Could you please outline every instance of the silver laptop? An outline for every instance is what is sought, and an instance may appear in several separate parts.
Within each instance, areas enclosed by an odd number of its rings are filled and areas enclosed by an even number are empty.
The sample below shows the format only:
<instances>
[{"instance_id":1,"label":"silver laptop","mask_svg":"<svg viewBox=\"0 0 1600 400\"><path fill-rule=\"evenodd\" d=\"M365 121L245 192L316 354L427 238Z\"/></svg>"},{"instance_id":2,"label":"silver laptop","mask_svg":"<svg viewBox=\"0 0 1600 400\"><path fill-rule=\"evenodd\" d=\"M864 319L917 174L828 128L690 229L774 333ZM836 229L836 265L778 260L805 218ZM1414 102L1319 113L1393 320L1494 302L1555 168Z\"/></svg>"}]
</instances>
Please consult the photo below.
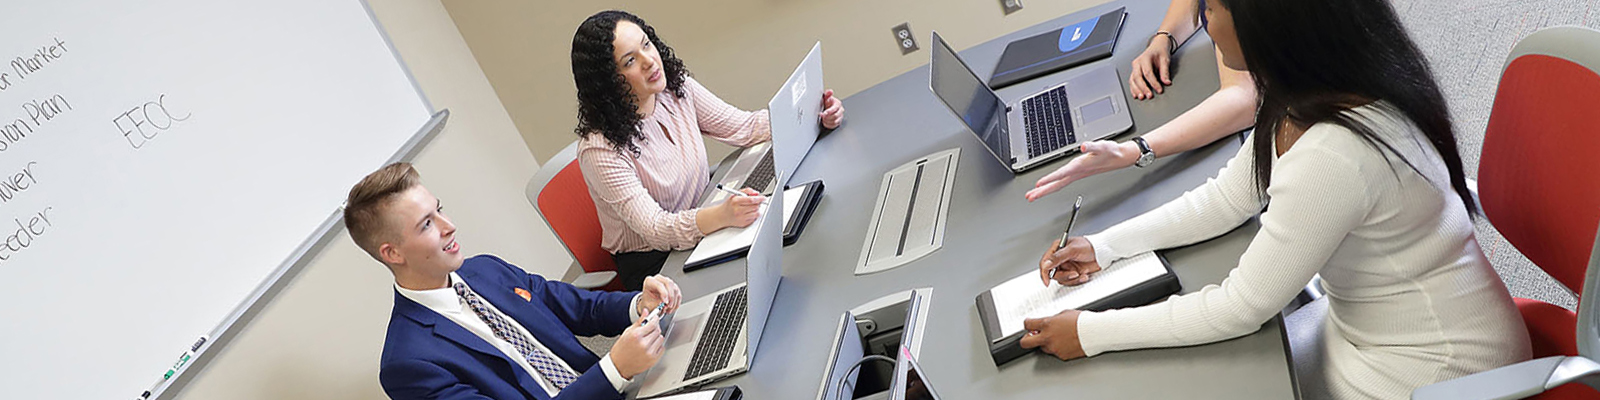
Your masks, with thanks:
<instances>
[{"instance_id":1,"label":"silver laptop","mask_svg":"<svg viewBox=\"0 0 1600 400\"><path fill-rule=\"evenodd\" d=\"M819 118L824 87L821 54L821 43L817 42L784 84L769 102L768 108L771 125L772 141L745 148L726 176L718 183L729 188L750 188L763 193L770 193L787 183L774 177L790 177L808 153L820 133L821 127ZM702 206L714 204L729 195L720 191L714 191L702 202Z\"/></svg>"},{"instance_id":2,"label":"silver laptop","mask_svg":"<svg viewBox=\"0 0 1600 400\"><path fill-rule=\"evenodd\" d=\"M938 33L934 31L930 67L930 86L935 95L957 115L995 157L1014 172L1021 172L1077 151L1077 143L1110 137L1130 129L1132 122L1117 70L1108 63L1098 63L1075 69L1075 75L1064 83L1026 97L1014 105L1006 103L978 77Z\"/></svg>"},{"instance_id":3,"label":"silver laptop","mask_svg":"<svg viewBox=\"0 0 1600 400\"><path fill-rule=\"evenodd\" d=\"M780 282L782 271L783 191L775 191L767 202L764 214L751 228L758 230L747 257L747 281L683 303L666 324L666 349L657 365L647 372L639 392L639 397L647 397L676 392L704 385L748 370L753 359Z\"/></svg>"}]
</instances>

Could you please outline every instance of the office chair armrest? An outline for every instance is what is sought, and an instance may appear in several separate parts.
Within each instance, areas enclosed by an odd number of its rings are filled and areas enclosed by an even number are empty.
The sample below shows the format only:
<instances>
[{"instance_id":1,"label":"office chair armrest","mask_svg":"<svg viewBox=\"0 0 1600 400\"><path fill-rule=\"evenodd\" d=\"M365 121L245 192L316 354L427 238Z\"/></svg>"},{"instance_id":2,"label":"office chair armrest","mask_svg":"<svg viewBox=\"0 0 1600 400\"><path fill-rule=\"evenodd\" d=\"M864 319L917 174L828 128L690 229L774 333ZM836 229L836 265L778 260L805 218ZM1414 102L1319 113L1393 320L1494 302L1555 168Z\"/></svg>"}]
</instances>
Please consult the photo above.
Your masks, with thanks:
<instances>
[{"instance_id":1,"label":"office chair armrest","mask_svg":"<svg viewBox=\"0 0 1600 400\"><path fill-rule=\"evenodd\" d=\"M581 289L592 290L604 287L617 277L617 272L613 271L600 271L596 272L590 272L584 273L573 279L570 283L575 286Z\"/></svg>"},{"instance_id":2,"label":"office chair armrest","mask_svg":"<svg viewBox=\"0 0 1600 400\"><path fill-rule=\"evenodd\" d=\"M1475 179L1465 178L1465 185L1470 196L1476 207L1478 215L1482 216L1484 215L1482 210L1483 204L1480 198L1478 184Z\"/></svg>"},{"instance_id":3,"label":"office chair armrest","mask_svg":"<svg viewBox=\"0 0 1600 400\"><path fill-rule=\"evenodd\" d=\"M1511 365L1422 387L1415 390L1410 398L1414 400L1474 399L1519 399L1531 396L1573 381L1579 381L1592 387L1600 383L1600 364L1585 357L1551 356Z\"/></svg>"}]
</instances>

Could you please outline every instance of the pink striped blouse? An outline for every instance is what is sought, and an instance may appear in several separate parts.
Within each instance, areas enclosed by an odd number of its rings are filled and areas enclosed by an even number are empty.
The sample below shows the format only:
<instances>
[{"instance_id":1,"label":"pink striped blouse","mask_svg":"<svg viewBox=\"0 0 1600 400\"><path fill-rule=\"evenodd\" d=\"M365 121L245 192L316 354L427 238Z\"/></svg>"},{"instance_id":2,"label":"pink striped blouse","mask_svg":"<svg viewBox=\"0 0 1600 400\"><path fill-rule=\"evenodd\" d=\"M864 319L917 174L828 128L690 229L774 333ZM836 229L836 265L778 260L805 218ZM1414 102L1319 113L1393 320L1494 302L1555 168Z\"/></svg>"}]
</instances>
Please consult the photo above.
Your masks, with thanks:
<instances>
[{"instance_id":1,"label":"pink striped blouse","mask_svg":"<svg viewBox=\"0 0 1600 400\"><path fill-rule=\"evenodd\" d=\"M577 158L598 212L603 231L602 247L613 253L693 248L704 235L698 229L696 218L699 196L710 183L708 160L701 134L734 146L744 147L771 139L768 111L747 112L727 104L692 78L687 78L684 86L685 98L676 98L667 90L657 96L657 106L651 115L640 122L643 136L634 141L642 153L636 157L627 150L615 150L601 134L590 134L580 141Z\"/></svg>"}]
</instances>

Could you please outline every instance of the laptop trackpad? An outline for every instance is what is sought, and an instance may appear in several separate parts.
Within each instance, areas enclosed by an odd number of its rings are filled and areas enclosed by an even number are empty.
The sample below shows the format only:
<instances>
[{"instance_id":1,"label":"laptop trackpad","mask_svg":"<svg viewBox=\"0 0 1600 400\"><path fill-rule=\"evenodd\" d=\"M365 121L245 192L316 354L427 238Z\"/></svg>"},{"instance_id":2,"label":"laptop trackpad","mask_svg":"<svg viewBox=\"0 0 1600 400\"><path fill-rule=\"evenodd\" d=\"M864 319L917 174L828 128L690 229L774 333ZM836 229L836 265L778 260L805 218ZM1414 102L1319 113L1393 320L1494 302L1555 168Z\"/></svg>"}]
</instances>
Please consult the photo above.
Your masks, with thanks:
<instances>
[{"instance_id":1,"label":"laptop trackpad","mask_svg":"<svg viewBox=\"0 0 1600 400\"><path fill-rule=\"evenodd\" d=\"M702 313L680 320L676 320L672 321L665 348L674 348L684 344L692 343L699 329L698 328L707 314Z\"/></svg>"},{"instance_id":2,"label":"laptop trackpad","mask_svg":"<svg viewBox=\"0 0 1600 400\"><path fill-rule=\"evenodd\" d=\"M1106 97L1090 103L1079 108L1082 124L1087 125L1097 121L1102 118L1116 114L1110 97Z\"/></svg>"}]
</instances>

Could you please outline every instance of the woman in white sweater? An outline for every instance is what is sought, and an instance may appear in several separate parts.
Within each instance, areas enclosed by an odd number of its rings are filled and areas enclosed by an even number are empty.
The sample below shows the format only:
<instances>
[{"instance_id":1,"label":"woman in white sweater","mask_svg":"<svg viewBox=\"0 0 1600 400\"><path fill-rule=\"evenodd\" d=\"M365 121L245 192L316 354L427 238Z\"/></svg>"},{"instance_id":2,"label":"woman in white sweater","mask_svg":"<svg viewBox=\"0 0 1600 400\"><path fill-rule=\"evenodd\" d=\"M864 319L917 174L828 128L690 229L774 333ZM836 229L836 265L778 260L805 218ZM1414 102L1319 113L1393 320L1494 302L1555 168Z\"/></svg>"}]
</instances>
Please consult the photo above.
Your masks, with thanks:
<instances>
[{"instance_id":1,"label":"woman in white sweater","mask_svg":"<svg viewBox=\"0 0 1600 400\"><path fill-rule=\"evenodd\" d=\"M1308 393L1342 399L1406 399L1416 387L1525 360L1530 356L1527 333L1509 295L1476 243L1470 216L1472 208L1444 100L1422 57L1385 0L1207 0L1208 30L1229 67L1251 71L1261 97L1252 145L1244 146L1215 179L1165 205L1091 236L1070 238L1062 248L1052 247L1041 260L1041 279L1053 274L1061 284L1080 284L1092 278L1099 265L1142 252L1185 245L1218 236L1259 215L1262 228L1223 283L1147 306L1102 312L1067 311L1052 317L1027 321L1023 344L1068 359L1127 349L1182 346L1219 341L1254 332L1275 315L1320 271L1329 309L1323 325L1323 363L1311 378L1322 381L1329 393Z\"/></svg>"}]
</instances>

